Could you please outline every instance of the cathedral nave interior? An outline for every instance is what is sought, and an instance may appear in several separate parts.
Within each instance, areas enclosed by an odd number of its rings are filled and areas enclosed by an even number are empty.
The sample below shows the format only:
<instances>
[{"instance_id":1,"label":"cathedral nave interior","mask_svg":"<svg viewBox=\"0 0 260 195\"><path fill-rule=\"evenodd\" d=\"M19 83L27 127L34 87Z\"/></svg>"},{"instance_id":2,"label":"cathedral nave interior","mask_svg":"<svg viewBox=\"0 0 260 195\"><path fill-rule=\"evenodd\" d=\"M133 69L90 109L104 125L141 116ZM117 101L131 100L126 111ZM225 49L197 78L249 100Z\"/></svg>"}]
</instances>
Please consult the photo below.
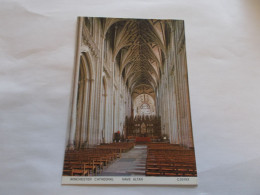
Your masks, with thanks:
<instances>
[{"instance_id":1,"label":"cathedral nave interior","mask_svg":"<svg viewBox=\"0 0 260 195\"><path fill-rule=\"evenodd\" d=\"M134 158L142 171L129 171L124 175L130 175L163 176L197 176L193 143L189 97L185 40L184 29L184 22L180 20L127 19L79 17L77 25L77 42L70 119L69 133L68 133L63 175L105 175L106 169L111 169L110 173L113 174L113 165L122 158L129 161ZM128 154L135 155L133 158L127 157Z\"/></svg>"}]
</instances>

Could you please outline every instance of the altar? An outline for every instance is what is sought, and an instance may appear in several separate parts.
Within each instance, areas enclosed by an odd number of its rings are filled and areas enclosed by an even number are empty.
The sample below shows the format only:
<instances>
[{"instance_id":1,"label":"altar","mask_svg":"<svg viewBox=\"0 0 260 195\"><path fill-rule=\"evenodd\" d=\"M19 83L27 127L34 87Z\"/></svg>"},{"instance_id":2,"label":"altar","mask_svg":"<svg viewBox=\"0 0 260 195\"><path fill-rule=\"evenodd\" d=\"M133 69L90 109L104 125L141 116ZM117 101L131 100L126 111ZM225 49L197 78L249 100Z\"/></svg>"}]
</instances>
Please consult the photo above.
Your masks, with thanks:
<instances>
[{"instance_id":1,"label":"altar","mask_svg":"<svg viewBox=\"0 0 260 195\"><path fill-rule=\"evenodd\" d=\"M131 138L135 138L136 142L138 140L145 140L146 138L146 141L157 138L161 137L161 121L160 117L154 116L137 116L135 117L131 117L127 118L126 116L125 125L125 135L127 139Z\"/></svg>"},{"instance_id":2,"label":"altar","mask_svg":"<svg viewBox=\"0 0 260 195\"><path fill-rule=\"evenodd\" d=\"M151 138L149 137L136 137L135 142L138 143L146 143L151 142Z\"/></svg>"}]
</instances>

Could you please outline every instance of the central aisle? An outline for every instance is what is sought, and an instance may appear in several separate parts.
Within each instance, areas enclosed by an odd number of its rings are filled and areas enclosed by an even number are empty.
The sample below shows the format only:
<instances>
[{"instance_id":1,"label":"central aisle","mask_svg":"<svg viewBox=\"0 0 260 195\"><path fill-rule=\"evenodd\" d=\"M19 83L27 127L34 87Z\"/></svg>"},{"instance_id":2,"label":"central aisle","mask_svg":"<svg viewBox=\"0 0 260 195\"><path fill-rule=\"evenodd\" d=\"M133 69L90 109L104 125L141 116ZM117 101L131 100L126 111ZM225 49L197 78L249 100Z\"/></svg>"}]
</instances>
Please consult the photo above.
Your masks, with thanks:
<instances>
[{"instance_id":1,"label":"central aisle","mask_svg":"<svg viewBox=\"0 0 260 195\"><path fill-rule=\"evenodd\" d=\"M120 159L118 159L107 167L104 170L99 176L145 176L145 170L147 154L147 146L145 145L136 145L133 149L125 153L122 153L122 155Z\"/></svg>"}]
</instances>

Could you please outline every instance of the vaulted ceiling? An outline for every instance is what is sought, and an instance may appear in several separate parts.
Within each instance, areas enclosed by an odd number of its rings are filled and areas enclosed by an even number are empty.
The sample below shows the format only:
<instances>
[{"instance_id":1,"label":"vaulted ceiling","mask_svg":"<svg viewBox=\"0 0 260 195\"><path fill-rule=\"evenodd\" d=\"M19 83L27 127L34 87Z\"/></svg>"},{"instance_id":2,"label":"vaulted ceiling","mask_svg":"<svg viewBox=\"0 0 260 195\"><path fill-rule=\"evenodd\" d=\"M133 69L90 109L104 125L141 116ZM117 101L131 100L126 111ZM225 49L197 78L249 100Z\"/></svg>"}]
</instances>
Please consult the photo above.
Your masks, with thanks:
<instances>
[{"instance_id":1,"label":"vaulted ceiling","mask_svg":"<svg viewBox=\"0 0 260 195\"><path fill-rule=\"evenodd\" d=\"M155 93L153 88L151 88L151 86L143 84L141 84L136 87L135 88L132 93L132 98L134 99L138 96L142 94L146 94L150 96L155 100Z\"/></svg>"},{"instance_id":2,"label":"vaulted ceiling","mask_svg":"<svg viewBox=\"0 0 260 195\"><path fill-rule=\"evenodd\" d=\"M166 20L154 20L132 19L116 19L110 18L108 19L102 19L102 23L104 31L105 38L110 40L111 47L113 50L113 57L118 63L120 67L120 72L123 77L125 82L129 88L131 93L135 96L141 92L141 90L153 97L161 76L162 67L164 63L166 50L169 37L167 35L170 29Z\"/></svg>"}]
</instances>

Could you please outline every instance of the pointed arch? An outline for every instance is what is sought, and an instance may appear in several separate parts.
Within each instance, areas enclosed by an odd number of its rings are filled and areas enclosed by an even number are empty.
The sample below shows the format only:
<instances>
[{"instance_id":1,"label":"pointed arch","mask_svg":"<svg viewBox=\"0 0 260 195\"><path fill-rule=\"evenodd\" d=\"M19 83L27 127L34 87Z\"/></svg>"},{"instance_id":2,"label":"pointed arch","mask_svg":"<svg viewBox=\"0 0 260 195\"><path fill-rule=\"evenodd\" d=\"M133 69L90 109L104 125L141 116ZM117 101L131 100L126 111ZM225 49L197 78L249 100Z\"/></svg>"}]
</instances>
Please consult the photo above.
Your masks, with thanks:
<instances>
[{"instance_id":1,"label":"pointed arch","mask_svg":"<svg viewBox=\"0 0 260 195\"><path fill-rule=\"evenodd\" d=\"M82 148L86 147L89 141L90 125L89 127L91 112L92 88L93 75L93 71L88 54L89 53L83 52L80 56L80 64L78 82L77 103L77 113L76 111L77 119L76 123L75 140L75 147L78 148Z\"/></svg>"},{"instance_id":2,"label":"pointed arch","mask_svg":"<svg viewBox=\"0 0 260 195\"><path fill-rule=\"evenodd\" d=\"M88 78L94 80L95 79L94 76L95 75L93 67L92 62L93 61L91 55L89 54L90 53L85 51L81 53L81 58L83 61L85 65L85 68L89 70L89 75L91 76Z\"/></svg>"}]
</instances>

